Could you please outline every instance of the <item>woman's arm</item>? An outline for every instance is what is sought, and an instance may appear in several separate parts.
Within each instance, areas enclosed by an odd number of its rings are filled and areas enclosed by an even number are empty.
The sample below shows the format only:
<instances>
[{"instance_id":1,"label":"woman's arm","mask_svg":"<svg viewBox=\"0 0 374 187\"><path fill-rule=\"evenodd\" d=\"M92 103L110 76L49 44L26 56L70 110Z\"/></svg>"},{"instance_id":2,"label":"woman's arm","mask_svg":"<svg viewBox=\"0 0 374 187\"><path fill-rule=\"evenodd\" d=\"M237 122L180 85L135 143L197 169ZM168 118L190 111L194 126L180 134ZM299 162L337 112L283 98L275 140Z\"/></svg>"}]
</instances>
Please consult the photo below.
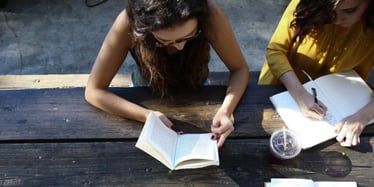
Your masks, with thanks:
<instances>
[{"instance_id":1,"label":"woman's arm","mask_svg":"<svg viewBox=\"0 0 374 187\"><path fill-rule=\"evenodd\" d=\"M113 78L122 64L127 54L133 43L129 23L128 17L124 9L118 16L105 39L93 66L85 91L85 97L88 102L94 106L109 113L110 113L141 122L145 122L146 118L150 111L140 106L130 102L108 91L108 88Z\"/></svg>"},{"instance_id":2,"label":"woman's arm","mask_svg":"<svg viewBox=\"0 0 374 187\"><path fill-rule=\"evenodd\" d=\"M292 39L295 34L295 29L290 26L290 24L294 18L294 11L299 1L293 0L289 4L283 14L274 32L266 50L266 60L259 79L259 84L270 84L279 81L285 86L297 103L301 110L304 116L315 119L322 119L327 111L327 107L322 102L316 103L314 101L314 97L306 90L304 88L298 77L297 77L291 64L296 62L290 61L290 56L297 51L296 44L292 44Z\"/></svg>"},{"instance_id":3,"label":"woman's arm","mask_svg":"<svg viewBox=\"0 0 374 187\"><path fill-rule=\"evenodd\" d=\"M212 46L218 55L229 70L230 72L230 76L224 101L214 117L212 125L212 131L218 140L219 147L222 145L227 137L234 129L233 122L234 124L233 113L237 105L245 91L248 83L249 75L249 68L244 57L228 20L214 0L208 0L211 8L211 27L208 32L211 33L210 39Z\"/></svg>"},{"instance_id":4,"label":"woman's arm","mask_svg":"<svg viewBox=\"0 0 374 187\"><path fill-rule=\"evenodd\" d=\"M288 71L282 75L279 79L289 92L299 106L304 116L314 119L323 119L326 113L327 109L327 107L320 101L317 103L315 103L314 98L315 97L308 92L307 92L295 74L294 71Z\"/></svg>"}]
</instances>

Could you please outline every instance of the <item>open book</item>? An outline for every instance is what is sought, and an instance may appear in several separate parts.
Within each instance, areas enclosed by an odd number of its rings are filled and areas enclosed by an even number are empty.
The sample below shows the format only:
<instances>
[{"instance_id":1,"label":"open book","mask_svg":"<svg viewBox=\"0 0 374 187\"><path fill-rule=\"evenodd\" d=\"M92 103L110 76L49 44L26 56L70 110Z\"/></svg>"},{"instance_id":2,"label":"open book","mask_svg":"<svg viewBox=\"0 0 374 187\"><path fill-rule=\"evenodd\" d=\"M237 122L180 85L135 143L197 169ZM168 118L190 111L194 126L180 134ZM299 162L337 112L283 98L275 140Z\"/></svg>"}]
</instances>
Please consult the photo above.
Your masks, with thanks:
<instances>
[{"instance_id":1,"label":"open book","mask_svg":"<svg viewBox=\"0 0 374 187\"><path fill-rule=\"evenodd\" d=\"M353 181L314 181L310 179L289 178L273 178L272 177L271 182L265 182L265 187L357 187L357 183Z\"/></svg>"},{"instance_id":2,"label":"open book","mask_svg":"<svg viewBox=\"0 0 374 187\"><path fill-rule=\"evenodd\" d=\"M372 90L358 74L353 70L349 71L322 76L313 81L308 82L303 85L307 91L312 92L312 88L316 88L318 99L325 104L328 108L325 119L321 120L311 120L303 115L296 102L287 90L285 91L270 97L270 100L273 104L276 110L288 128L294 131L301 140L303 150L333 138L337 135L335 131L336 126L343 118L356 112L371 101ZM372 119L370 123L374 122Z\"/></svg>"},{"instance_id":3,"label":"open book","mask_svg":"<svg viewBox=\"0 0 374 187\"><path fill-rule=\"evenodd\" d=\"M212 133L192 134L179 134L166 126L152 111L148 116L146 122L138 139L136 145L136 147L142 150L161 162L171 170L199 168L214 165L219 165L219 159L217 143L216 141L211 139Z\"/></svg>"}]
</instances>

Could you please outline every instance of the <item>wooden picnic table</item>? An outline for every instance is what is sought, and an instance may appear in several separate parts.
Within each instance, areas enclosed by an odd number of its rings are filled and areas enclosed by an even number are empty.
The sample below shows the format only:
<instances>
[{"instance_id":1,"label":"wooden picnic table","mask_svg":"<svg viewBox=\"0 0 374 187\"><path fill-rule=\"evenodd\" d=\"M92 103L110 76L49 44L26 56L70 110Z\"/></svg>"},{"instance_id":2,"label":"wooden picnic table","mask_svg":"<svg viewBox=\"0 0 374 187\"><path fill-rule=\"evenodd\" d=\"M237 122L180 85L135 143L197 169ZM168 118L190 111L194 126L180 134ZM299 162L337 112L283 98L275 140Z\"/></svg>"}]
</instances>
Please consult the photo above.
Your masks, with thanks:
<instances>
[{"instance_id":1,"label":"wooden picnic table","mask_svg":"<svg viewBox=\"0 0 374 187\"><path fill-rule=\"evenodd\" d=\"M158 161L135 147L136 140L142 130L142 124L103 112L89 105L84 99L84 87L68 88L16 89L0 90L0 186L151 186L261 186L272 178L306 178L315 180L342 181L356 181L361 186L374 186L374 156L373 152L374 140L374 126L367 127L362 134L360 145L352 148L341 147L334 139L302 152L296 158L282 161L273 158L269 151L269 138L271 133L284 125L269 101L268 97L285 89L281 86L260 86L256 84L258 72L251 72L250 83L235 112L235 130L220 150L220 167L212 166L199 169L171 171ZM177 128L187 132L209 132L212 118L224 98L226 86L206 86L197 92L180 94L172 98L161 99L146 88L110 87L113 92L143 106L164 112L174 123ZM226 79L229 74L223 73L217 77Z\"/></svg>"}]
</instances>

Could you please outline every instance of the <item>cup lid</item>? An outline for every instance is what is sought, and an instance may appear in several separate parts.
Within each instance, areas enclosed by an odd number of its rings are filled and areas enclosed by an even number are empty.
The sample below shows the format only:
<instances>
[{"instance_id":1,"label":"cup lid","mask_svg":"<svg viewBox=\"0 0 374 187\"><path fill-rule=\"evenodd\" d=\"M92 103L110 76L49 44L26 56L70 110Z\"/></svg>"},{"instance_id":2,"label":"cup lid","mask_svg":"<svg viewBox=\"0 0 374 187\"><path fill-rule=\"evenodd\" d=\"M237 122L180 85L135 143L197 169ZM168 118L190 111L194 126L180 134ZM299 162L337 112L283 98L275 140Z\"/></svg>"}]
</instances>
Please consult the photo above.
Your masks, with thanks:
<instances>
[{"instance_id":1,"label":"cup lid","mask_svg":"<svg viewBox=\"0 0 374 187\"><path fill-rule=\"evenodd\" d=\"M301 142L299 138L297 136L292 130L284 128L276 130L272 134L270 140L270 148L274 156L275 156L281 159L288 159L296 157L301 151L302 147L301 146Z\"/></svg>"}]
</instances>

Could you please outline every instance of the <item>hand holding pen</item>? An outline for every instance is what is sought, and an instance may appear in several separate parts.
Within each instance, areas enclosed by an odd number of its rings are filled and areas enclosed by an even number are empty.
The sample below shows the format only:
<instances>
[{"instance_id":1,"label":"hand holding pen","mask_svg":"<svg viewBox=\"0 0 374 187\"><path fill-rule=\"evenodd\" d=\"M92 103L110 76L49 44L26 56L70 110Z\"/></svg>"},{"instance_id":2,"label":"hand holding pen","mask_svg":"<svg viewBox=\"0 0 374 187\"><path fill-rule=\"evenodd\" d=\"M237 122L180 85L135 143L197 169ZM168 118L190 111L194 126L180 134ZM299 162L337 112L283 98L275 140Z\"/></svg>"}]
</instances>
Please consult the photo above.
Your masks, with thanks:
<instances>
[{"instance_id":1,"label":"hand holding pen","mask_svg":"<svg viewBox=\"0 0 374 187\"><path fill-rule=\"evenodd\" d=\"M316 104L320 104L318 102L317 93L316 89L314 87L310 89L312 89L312 91L314 98L314 103Z\"/></svg>"},{"instance_id":2,"label":"hand holding pen","mask_svg":"<svg viewBox=\"0 0 374 187\"><path fill-rule=\"evenodd\" d=\"M318 91L316 87L312 87L311 90L311 94L306 94L309 96L305 96L303 101L305 104L306 109L302 110L303 114L307 117L314 119L320 120L324 118L325 114L326 114L327 108L323 103L318 100L317 93ZM302 72L306 75L311 82L313 82L313 79L309 76L308 72L307 74L304 70ZM311 97L312 95L313 99L311 101Z\"/></svg>"}]
</instances>

